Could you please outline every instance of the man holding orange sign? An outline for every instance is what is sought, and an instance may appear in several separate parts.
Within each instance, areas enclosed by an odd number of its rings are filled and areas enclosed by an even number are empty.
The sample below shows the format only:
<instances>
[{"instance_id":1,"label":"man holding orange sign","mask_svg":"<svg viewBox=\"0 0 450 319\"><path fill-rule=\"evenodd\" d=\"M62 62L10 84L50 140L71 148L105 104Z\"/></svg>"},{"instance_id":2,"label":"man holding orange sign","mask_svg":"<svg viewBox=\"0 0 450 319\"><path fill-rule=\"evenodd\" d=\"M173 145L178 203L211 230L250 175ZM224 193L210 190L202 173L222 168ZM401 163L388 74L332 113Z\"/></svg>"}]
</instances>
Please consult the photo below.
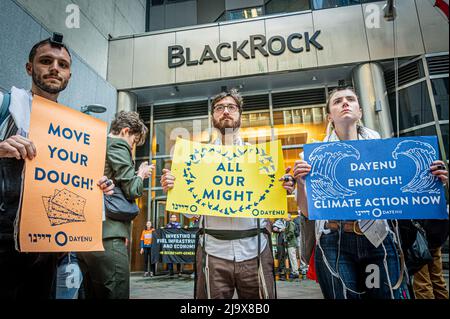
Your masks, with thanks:
<instances>
[{"instance_id":1,"label":"man holding orange sign","mask_svg":"<svg viewBox=\"0 0 450 319\"><path fill-rule=\"evenodd\" d=\"M2 182L0 186L0 283L0 298L12 299L23 298L32 296L41 299L49 298L56 268L56 254L48 253L36 253L26 254L17 252L19 244L14 242L18 230L17 228L21 206L23 182L22 178L24 169L25 161L33 161L37 155L35 143L29 138L31 107L33 100L37 98L50 104L56 102L60 92L66 88L71 76L71 67L72 59L69 51L62 41L62 35L54 34L52 38L44 40L34 45L29 55L29 60L26 66L27 73L32 79L32 89L28 91L13 87L10 93L5 95L0 95L0 178ZM53 223L63 223L62 215L54 215L58 210L58 204L63 204L70 194L62 190L64 193L48 194L49 200L33 203L37 205L42 205L50 212L48 218L54 217ZM96 184L106 194L112 194L114 184L104 176ZM80 204L67 204L72 215L66 214L65 219L72 218ZM44 235L44 241L48 239L45 234L31 234L31 241ZM78 198L73 197L76 203Z\"/></svg>"}]
</instances>

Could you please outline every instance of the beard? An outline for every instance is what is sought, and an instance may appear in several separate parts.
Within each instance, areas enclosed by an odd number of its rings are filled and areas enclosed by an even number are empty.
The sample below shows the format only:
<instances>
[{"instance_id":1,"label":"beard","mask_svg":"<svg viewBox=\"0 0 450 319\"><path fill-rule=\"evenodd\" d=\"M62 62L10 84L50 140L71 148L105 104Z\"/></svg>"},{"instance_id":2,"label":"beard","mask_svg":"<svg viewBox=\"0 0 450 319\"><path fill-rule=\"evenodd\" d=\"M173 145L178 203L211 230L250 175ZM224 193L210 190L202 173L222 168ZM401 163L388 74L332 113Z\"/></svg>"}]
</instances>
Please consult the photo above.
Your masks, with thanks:
<instances>
[{"instance_id":1,"label":"beard","mask_svg":"<svg viewBox=\"0 0 450 319\"><path fill-rule=\"evenodd\" d=\"M57 94L64 90L67 86L68 84L68 80L61 79L61 83L59 86L46 84L43 78L43 76L38 76L33 69L32 75L33 83L42 90L48 93L53 94Z\"/></svg>"},{"instance_id":2,"label":"beard","mask_svg":"<svg viewBox=\"0 0 450 319\"><path fill-rule=\"evenodd\" d=\"M226 117L228 118L221 118L218 120L213 119L213 127L217 129L221 132L221 134L225 136L228 135L233 134L240 128L241 124L241 118L240 116L238 120L234 121L231 117ZM232 121L225 121L226 119L230 119Z\"/></svg>"}]
</instances>

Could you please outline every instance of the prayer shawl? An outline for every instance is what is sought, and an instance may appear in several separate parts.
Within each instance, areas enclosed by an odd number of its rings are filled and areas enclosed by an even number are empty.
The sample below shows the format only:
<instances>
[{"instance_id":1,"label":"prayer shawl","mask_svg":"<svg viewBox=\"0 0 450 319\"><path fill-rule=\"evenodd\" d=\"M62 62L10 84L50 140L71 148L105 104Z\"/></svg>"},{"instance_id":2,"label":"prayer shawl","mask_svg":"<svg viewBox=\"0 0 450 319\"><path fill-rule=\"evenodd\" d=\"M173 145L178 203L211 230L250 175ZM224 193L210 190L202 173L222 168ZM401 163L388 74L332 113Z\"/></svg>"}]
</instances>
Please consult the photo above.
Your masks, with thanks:
<instances>
[{"instance_id":1,"label":"prayer shawl","mask_svg":"<svg viewBox=\"0 0 450 319\"><path fill-rule=\"evenodd\" d=\"M386 237L389 232L389 227L386 220L358 220L359 226L361 230L367 238L377 248ZM372 130L365 127L360 126L358 130L358 139L360 140L381 139L380 135L375 131ZM316 220L316 241L319 241L322 234L327 234L331 232L330 230L325 228L325 224L328 220ZM334 130L331 132L326 132L329 134L325 137L324 142L331 142L340 141Z\"/></svg>"},{"instance_id":2,"label":"prayer shawl","mask_svg":"<svg viewBox=\"0 0 450 319\"><path fill-rule=\"evenodd\" d=\"M28 137L30 122L31 107L32 101L32 96L31 92L23 89L19 89L15 87L12 87L11 92L11 98L9 107L9 111L10 115L4 121L0 128L0 136L2 140L6 137L8 129L13 123L17 129L17 134L24 137Z\"/></svg>"}]
</instances>

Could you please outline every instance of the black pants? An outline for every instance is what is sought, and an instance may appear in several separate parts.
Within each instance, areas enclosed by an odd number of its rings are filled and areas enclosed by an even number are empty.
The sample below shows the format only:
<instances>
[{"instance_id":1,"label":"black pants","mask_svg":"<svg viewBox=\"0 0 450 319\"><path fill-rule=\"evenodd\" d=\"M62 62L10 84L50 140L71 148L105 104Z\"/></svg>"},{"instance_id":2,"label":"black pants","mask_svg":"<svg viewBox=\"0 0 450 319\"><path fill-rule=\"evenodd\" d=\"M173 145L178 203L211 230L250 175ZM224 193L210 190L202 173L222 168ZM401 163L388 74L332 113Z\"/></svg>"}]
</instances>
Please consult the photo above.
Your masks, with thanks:
<instances>
[{"instance_id":1,"label":"black pants","mask_svg":"<svg viewBox=\"0 0 450 319\"><path fill-rule=\"evenodd\" d=\"M286 253L285 237L284 233L277 233L277 251L276 258L278 261L277 273L284 273L285 271L285 260L287 256Z\"/></svg>"},{"instance_id":2,"label":"black pants","mask_svg":"<svg viewBox=\"0 0 450 319\"><path fill-rule=\"evenodd\" d=\"M148 267L150 261L150 272L155 273L155 264L153 263L151 263L151 247L144 247L144 271L147 272L148 272L149 268Z\"/></svg>"},{"instance_id":3,"label":"black pants","mask_svg":"<svg viewBox=\"0 0 450 319\"><path fill-rule=\"evenodd\" d=\"M14 242L0 242L0 300L5 299L54 299L52 289L57 267L57 256L53 253L19 253L14 248Z\"/></svg>"},{"instance_id":4,"label":"black pants","mask_svg":"<svg viewBox=\"0 0 450 319\"><path fill-rule=\"evenodd\" d=\"M125 243L125 238L108 238L103 240L105 252L81 252L77 253L79 265L83 273L83 280L86 297L86 299L129 299L130 289L130 274L128 252Z\"/></svg>"},{"instance_id":5,"label":"black pants","mask_svg":"<svg viewBox=\"0 0 450 319\"><path fill-rule=\"evenodd\" d=\"M173 275L174 274L174 270L173 263L168 263L168 266L170 275ZM178 271L176 272L181 273L181 264L179 263L176 264L177 270Z\"/></svg>"}]
</instances>

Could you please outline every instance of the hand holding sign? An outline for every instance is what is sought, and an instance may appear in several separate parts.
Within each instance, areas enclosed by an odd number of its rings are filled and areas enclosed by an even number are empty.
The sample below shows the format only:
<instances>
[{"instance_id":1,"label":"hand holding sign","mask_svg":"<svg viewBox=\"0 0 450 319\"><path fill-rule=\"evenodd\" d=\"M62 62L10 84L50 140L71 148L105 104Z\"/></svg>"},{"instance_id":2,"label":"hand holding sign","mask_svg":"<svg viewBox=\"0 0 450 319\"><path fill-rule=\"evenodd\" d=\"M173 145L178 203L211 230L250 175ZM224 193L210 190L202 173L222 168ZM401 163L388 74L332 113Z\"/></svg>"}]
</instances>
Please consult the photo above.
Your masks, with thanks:
<instances>
[{"instance_id":1,"label":"hand holding sign","mask_svg":"<svg viewBox=\"0 0 450 319\"><path fill-rule=\"evenodd\" d=\"M285 172L286 174L281 178L278 180L283 182L282 185L285 190L286 188L287 193L290 195L294 191L295 187L295 179L291 176L293 175L289 175L290 170L291 172L291 167L287 167Z\"/></svg>"},{"instance_id":2,"label":"hand holding sign","mask_svg":"<svg viewBox=\"0 0 450 319\"><path fill-rule=\"evenodd\" d=\"M294 177L297 182L300 186L304 186L305 184L305 177L310 173L311 169L311 165L309 165L306 161L302 160L297 160L294 165Z\"/></svg>"},{"instance_id":3,"label":"hand holding sign","mask_svg":"<svg viewBox=\"0 0 450 319\"><path fill-rule=\"evenodd\" d=\"M163 188L164 193L166 193L170 190L173 189L175 181L175 178L172 173L169 169L163 169L163 174L161 177L161 185Z\"/></svg>"},{"instance_id":4,"label":"hand holding sign","mask_svg":"<svg viewBox=\"0 0 450 319\"><path fill-rule=\"evenodd\" d=\"M15 158L18 160L27 158L31 160L36 156L36 148L33 142L26 138L19 135L16 135L11 137L0 143L0 158Z\"/></svg>"},{"instance_id":5,"label":"hand holding sign","mask_svg":"<svg viewBox=\"0 0 450 319\"><path fill-rule=\"evenodd\" d=\"M440 179L443 184L447 185L448 183L448 172L446 169L444 162L439 160L440 161L434 161L430 167L431 171L432 174Z\"/></svg>"}]
</instances>

